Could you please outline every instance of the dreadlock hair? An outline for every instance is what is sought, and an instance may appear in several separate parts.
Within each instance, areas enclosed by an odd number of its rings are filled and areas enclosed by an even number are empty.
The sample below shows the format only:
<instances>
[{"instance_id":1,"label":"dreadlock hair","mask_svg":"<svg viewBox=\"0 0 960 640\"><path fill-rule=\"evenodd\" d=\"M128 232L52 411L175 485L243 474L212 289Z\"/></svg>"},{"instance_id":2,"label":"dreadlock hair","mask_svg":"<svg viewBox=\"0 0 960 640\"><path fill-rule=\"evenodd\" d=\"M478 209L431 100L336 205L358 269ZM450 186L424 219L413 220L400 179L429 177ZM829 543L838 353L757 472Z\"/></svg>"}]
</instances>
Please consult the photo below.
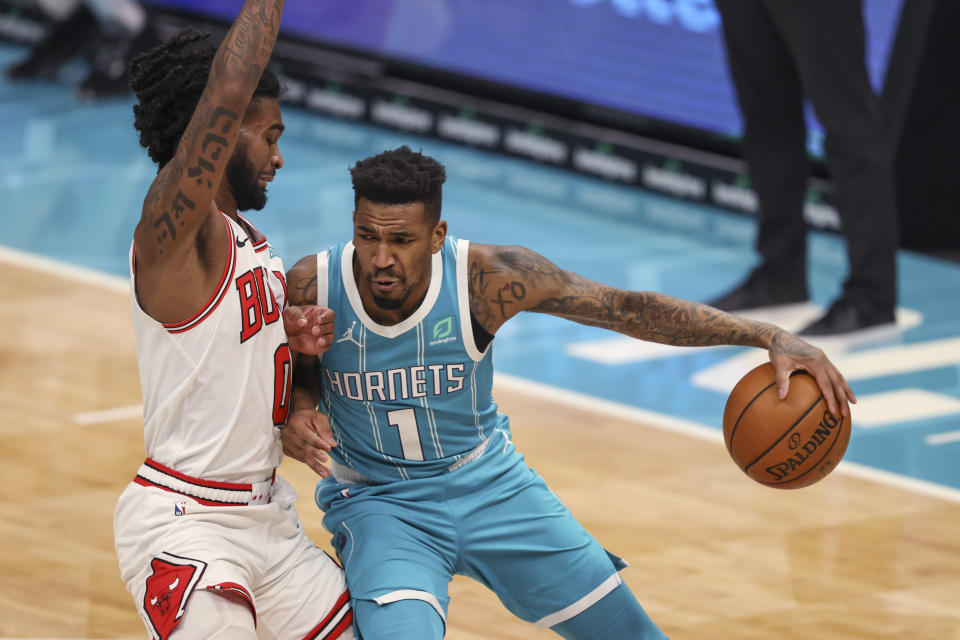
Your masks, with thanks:
<instances>
[{"instance_id":1,"label":"dreadlock hair","mask_svg":"<svg viewBox=\"0 0 960 640\"><path fill-rule=\"evenodd\" d=\"M131 60L129 69L130 85L139 102L133 106L135 129L140 132L140 144L148 150L149 155L161 168L170 161L199 101L207 82L216 50L208 32L188 27L154 49L140 54ZM265 68L253 97L279 98L280 86L275 74Z\"/></svg>"},{"instance_id":2,"label":"dreadlock hair","mask_svg":"<svg viewBox=\"0 0 960 640\"><path fill-rule=\"evenodd\" d=\"M361 197L379 204L402 204L420 202L424 204L426 221L432 225L439 222L442 202L442 186L446 178L444 166L431 157L412 151L406 145L359 161L350 169L355 197L355 205Z\"/></svg>"}]
</instances>

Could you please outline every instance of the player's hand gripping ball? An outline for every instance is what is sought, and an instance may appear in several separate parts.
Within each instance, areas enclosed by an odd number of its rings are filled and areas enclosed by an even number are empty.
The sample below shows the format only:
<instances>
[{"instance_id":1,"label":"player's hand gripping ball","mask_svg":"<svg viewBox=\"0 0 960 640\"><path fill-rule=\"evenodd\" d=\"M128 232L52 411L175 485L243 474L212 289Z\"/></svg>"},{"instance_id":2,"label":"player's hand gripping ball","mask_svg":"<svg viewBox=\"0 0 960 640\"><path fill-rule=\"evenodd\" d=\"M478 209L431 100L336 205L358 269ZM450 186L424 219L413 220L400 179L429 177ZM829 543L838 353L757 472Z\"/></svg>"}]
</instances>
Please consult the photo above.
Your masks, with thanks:
<instances>
[{"instance_id":1,"label":"player's hand gripping ball","mask_svg":"<svg viewBox=\"0 0 960 640\"><path fill-rule=\"evenodd\" d=\"M730 393L723 416L723 430L725 443L732 458L747 475L762 484L775 488L792 489L808 486L826 477L840 461L846 451L851 431L848 417L831 415L815 379L805 372L794 372L791 377L788 395L783 401L779 398L773 366L768 362L753 369L742 378Z\"/></svg>"}]
</instances>

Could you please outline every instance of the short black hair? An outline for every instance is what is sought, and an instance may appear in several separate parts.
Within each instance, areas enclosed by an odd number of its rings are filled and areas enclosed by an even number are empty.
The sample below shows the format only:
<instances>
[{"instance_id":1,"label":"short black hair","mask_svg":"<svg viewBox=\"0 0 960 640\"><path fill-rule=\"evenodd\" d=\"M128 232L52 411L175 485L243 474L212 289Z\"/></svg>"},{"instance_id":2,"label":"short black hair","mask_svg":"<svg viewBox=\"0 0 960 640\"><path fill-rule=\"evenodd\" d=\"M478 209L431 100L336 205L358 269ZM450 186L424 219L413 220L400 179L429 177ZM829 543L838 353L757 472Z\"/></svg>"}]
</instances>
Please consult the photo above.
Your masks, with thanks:
<instances>
[{"instance_id":1,"label":"short black hair","mask_svg":"<svg viewBox=\"0 0 960 640\"><path fill-rule=\"evenodd\" d=\"M405 145L396 149L384 152L357 162L350 170L355 196L355 205L361 197L379 204L402 204L420 202L424 204L426 221L431 224L439 222L442 203L442 186L446 178L444 166L432 157L413 151Z\"/></svg>"},{"instance_id":2,"label":"short black hair","mask_svg":"<svg viewBox=\"0 0 960 640\"><path fill-rule=\"evenodd\" d=\"M134 106L134 127L140 134L140 144L148 150L149 155L161 168L171 160L204 90L216 50L209 33L189 26L158 47L138 55L131 60L129 72L130 86L139 101ZM280 98L280 85L278 79L269 69L264 69L253 97Z\"/></svg>"}]
</instances>

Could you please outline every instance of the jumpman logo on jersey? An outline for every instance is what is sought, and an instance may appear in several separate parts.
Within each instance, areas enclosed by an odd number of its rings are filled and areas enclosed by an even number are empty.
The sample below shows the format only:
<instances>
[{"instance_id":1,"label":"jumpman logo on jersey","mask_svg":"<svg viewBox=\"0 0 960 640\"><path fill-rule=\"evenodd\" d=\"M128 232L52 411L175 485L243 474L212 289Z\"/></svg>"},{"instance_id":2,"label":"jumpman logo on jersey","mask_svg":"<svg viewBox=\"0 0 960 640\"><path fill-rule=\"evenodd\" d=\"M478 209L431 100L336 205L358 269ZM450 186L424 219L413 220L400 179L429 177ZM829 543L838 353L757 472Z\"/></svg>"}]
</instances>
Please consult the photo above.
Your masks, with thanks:
<instances>
[{"instance_id":1,"label":"jumpman logo on jersey","mask_svg":"<svg viewBox=\"0 0 960 640\"><path fill-rule=\"evenodd\" d=\"M355 338L352 333L357 321L355 319L351 325L336 342L339 343L349 341L353 343L362 348L363 345Z\"/></svg>"}]
</instances>

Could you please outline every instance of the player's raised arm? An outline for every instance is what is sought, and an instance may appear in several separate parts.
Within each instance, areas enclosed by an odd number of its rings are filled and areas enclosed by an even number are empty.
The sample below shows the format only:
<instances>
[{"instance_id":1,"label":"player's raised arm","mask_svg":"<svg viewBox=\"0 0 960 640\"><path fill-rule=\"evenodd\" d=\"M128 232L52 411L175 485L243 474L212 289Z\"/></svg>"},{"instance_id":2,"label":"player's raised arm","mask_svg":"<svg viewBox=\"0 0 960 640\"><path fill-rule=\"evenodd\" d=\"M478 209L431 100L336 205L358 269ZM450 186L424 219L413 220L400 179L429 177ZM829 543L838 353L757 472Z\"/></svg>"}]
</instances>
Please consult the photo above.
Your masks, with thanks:
<instances>
[{"instance_id":1,"label":"player's raised arm","mask_svg":"<svg viewBox=\"0 0 960 640\"><path fill-rule=\"evenodd\" d=\"M212 227L217 213L214 198L237 139L242 119L272 52L280 24L283 0L247 0L216 53L205 88L172 158L160 169L145 198L141 218L134 232L138 274L138 294L146 309L156 318L163 316L171 320L191 310L191 300L178 305L180 286L191 276L212 272L219 276L226 258L227 238L224 233L207 233L199 244L196 235L207 225ZM152 300L157 289L163 290L163 294ZM185 288L186 297L191 298L190 286Z\"/></svg>"},{"instance_id":2,"label":"player's raised arm","mask_svg":"<svg viewBox=\"0 0 960 640\"><path fill-rule=\"evenodd\" d=\"M790 371L801 369L810 372L817 380L832 412L849 415L848 400L856 401L853 394L843 377L821 350L774 325L733 315L699 303L655 292L627 291L592 281L560 268L539 254L524 247L470 244L470 310L478 322L492 334L508 319L521 311L541 312L565 318L579 323L613 330L638 339L677 346L741 345L767 349L778 374L778 386L782 397L786 395Z\"/></svg>"}]
</instances>

